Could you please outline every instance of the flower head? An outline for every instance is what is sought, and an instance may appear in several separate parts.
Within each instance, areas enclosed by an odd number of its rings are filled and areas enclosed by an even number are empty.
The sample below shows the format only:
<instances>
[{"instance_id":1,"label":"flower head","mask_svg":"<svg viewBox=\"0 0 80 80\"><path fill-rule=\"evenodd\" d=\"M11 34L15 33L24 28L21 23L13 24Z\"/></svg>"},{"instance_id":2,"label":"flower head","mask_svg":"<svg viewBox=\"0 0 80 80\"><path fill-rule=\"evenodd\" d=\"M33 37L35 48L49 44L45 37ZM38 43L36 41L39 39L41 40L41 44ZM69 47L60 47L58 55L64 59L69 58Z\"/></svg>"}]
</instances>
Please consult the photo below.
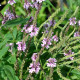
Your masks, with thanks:
<instances>
[{"instance_id":1,"label":"flower head","mask_svg":"<svg viewBox=\"0 0 80 80\"><path fill-rule=\"evenodd\" d=\"M17 51L21 51L25 52L26 48L26 46L25 42L21 41L23 42L17 42L16 44L18 45L17 49L19 50Z\"/></svg>"},{"instance_id":2,"label":"flower head","mask_svg":"<svg viewBox=\"0 0 80 80\"><path fill-rule=\"evenodd\" d=\"M37 35L38 34L38 30L40 30L36 27L33 27L33 25L30 25L28 28L28 25L25 25L22 30L21 32L23 32L24 29L26 33L30 33L28 34L32 37Z\"/></svg>"},{"instance_id":3,"label":"flower head","mask_svg":"<svg viewBox=\"0 0 80 80\"><path fill-rule=\"evenodd\" d=\"M38 32L39 29L36 27L32 27L32 31L30 32L30 36L33 37L33 36L37 36ZM33 26L33 25L32 24L32 26Z\"/></svg>"},{"instance_id":4,"label":"flower head","mask_svg":"<svg viewBox=\"0 0 80 80\"><path fill-rule=\"evenodd\" d=\"M39 6L40 5L36 2L33 3L34 9L35 7L38 11Z\"/></svg>"},{"instance_id":5,"label":"flower head","mask_svg":"<svg viewBox=\"0 0 80 80\"><path fill-rule=\"evenodd\" d=\"M50 58L46 61L48 61L47 66L50 67L56 67L56 62L58 61L54 58Z\"/></svg>"},{"instance_id":6,"label":"flower head","mask_svg":"<svg viewBox=\"0 0 80 80\"><path fill-rule=\"evenodd\" d=\"M17 3L13 0L9 0L8 3L8 4L13 5L15 3Z\"/></svg>"},{"instance_id":7,"label":"flower head","mask_svg":"<svg viewBox=\"0 0 80 80\"><path fill-rule=\"evenodd\" d=\"M15 17L13 13L12 13L8 10L7 9L5 13L4 11L5 16L7 16L5 17L9 19L8 20L16 19L15 18Z\"/></svg>"},{"instance_id":8,"label":"flower head","mask_svg":"<svg viewBox=\"0 0 80 80\"><path fill-rule=\"evenodd\" d=\"M29 68L29 73L34 73L38 74L38 73L40 69L40 63L38 62L39 63L34 62L32 63L31 63L29 67L30 69Z\"/></svg>"},{"instance_id":9,"label":"flower head","mask_svg":"<svg viewBox=\"0 0 80 80\"><path fill-rule=\"evenodd\" d=\"M4 23L9 20L15 19L15 17L13 13L12 13L8 10L7 9L5 13L4 11L4 15L5 15L3 19L2 24L6 24Z\"/></svg>"},{"instance_id":10,"label":"flower head","mask_svg":"<svg viewBox=\"0 0 80 80\"><path fill-rule=\"evenodd\" d=\"M33 6L30 4L32 3L26 2L28 3L24 3L24 7L27 11L29 8L29 7Z\"/></svg>"},{"instance_id":11,"label":"flower head","mask_svg":"<svg viewBox=\"0 0 80 80\"><path fill-rule=\"evenodd\" d=\"M74 51L73 53L70 49L68 53L64 53L64 56L68 56L69 55L74 54ZM74 58L75 57L70 57L67 59L73 60Z\"/></svg>"},{"instance_id":12,"label":"flower head","mask_svg":"<svg viewBox=\"0 0 80 80\"><path fill-rule=\"evenodd\" d=\"M33 53L32 58L31 56L32 61L36 61L36 60L38 56L38 54L37 53Z\"/></svg>"},{"instance_id":13,"label":"flower head","mask_svg":"<svg viewBox=\"0 0 80 80\"><path fill-rule=\"evenodd\" d=\"M76 18L74 17L69 19L70 21L70 25L72 25L72 26L76 24Z\"/></svg>"},{"instance_id":14,"label":"flower head","mask_svg":"<svg viewBox=\"0 0 80 80\"><path fill-rule=\"evenodd\" d=\"M49 45L53 44L51 43L51 39L45 38L44 38L41 45L42 47L46 47L48 50L49 46Z\"/></svg>"},{"instance_id":15,"label":"flower head","mask_svg":"<svg viewBox=\"0 0 80 80\"><path fill-rule=\"evenodd\" d=\"M58 38L55 34L52 38L54 41L58 42Z\"/></svg>"}]
</instances>

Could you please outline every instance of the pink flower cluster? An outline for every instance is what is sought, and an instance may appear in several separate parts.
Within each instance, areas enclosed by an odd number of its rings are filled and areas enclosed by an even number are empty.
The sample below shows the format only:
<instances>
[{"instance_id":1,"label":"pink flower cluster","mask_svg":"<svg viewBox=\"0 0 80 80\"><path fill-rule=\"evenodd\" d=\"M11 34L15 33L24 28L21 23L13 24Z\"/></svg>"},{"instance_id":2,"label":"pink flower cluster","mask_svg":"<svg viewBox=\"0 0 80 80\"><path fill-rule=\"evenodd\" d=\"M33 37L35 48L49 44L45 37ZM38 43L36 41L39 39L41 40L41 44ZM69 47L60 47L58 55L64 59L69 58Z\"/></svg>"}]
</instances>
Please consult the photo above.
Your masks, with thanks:
<instances>
[{"instance_id":1,"label":"pink flower cluster","mask_svg":"<svg viewBox=\"0 0 80 80\"><path fill-rule=\"evenodd\" d=\"M74 51L73 53L70 49L68 53L64 53L64 56L68 56L69 55L74 54ZM73 60L74 58L75 57L70 57L67 59Z\"/></svg>"},{"instance_id":2,"label":"pink flower cluster","mask_svg":"<svg viewBox=\"0 0 80 80\"><path fill-rule=\"evenodd\" d=\"M29 2L25 3L24 2L24 7L27 11L29 8L29 7L33 7L33 5Z\"/></svg>"},{"instance_id":3,"label":"pink flower cluster","mask_svg":"<svg viewBox=\"0 0 80 80\"><path fill-rule=\"evenodd\" d=\"M17 42L16 44L18 45L17 49L19 50L17 51L21 51L25 52L26 48L26 43L22 41L23 42Z\"/></svg>"},{"instance_id":4,"label":"pink flower cluster","mask_svg":"<svg viewBox=\"0 0 80 80\"><path fill-rule=\"evenodd\" d=\"M46 47L48 50L49 46L53 43L51 43L51 39L45 38L44 38L41 45L42 47Z\"/></svg>"},{"instance_id":5,"label":"pink flower cluster","mask_svg":"<svg viewBox=\"0 0 80 80\"><path fill-rule=\"evenodd\" d=\"M34 73L38 74L38 73L40 69L40 63L38 62L39 63L34 62L32 63L31 63L29 67L30 69L29 68L29 73Z\"/></svg>"},{"instance_id":6,"label":"pink flower cluster","mask_svg":"<svg viewBox=\"0 0 80 80\"><path fill-rule=\"evenodd\" d=\"M34 73L38 74L38 73L40 69L40 63L38 62L36 62L36 60L38 56L38 54L36 53L34 53L31 58L33 62L34 63L31 63L29 67L30 69L29 68L29 73Z\"/></svg>"},{"instance_id":7,"label":"pink flower cluster","mask_svg":"<svg viewBox=\"0 0 80 80\"><path fill-rule=\"evenodd\" d=\"M33 26L34 25L30 25L28 28L28 25L24 25L22 32L25 31L26 33L30 33L28 34L32 37L37 35L38 33L38 28Z\"/></svg>"},{"instance_id":8,"label":"pink flower cluster","mask_svg":"<svg viewBox=\"0 0 80 80\"><path fill-rule=\"evenodd\" d=\"M31 61L36 61L36 60L38 56L38 54L36 53L34 53L31 58L33 60Z\"/></svg>"},{"instance_id":9,"label":"pink flower cluster","mask_svg":"<svg viewBox=\"0 0 80 80\"><path fill-rule=\"evenodd\" d=\"M54 58L50 58L46 61L48 61L47 66L48 67L54 67L52 68L56 67L56 64L57 60Z\"/></svg>"},{"instance_id":10,"label":"pink flower cluster","mask_svg":"<svg viewBox=\"0 0 80 80\"><path fill-rule=\"evenodd\" d=\"M31 3L27 1L25 1L24 6L24 7L27 11L30 7L38 9L39 5L39 3L41 3L46 0L32 0L32 3Z\"/></svg>"},{"instance_id":11,"label":"pink flower cluster","mask_svg":"<svg viewBox=\"0 0 80 80\"><path fill-rule=\"evenodd\" d=\"M80 25L80 20L78 21L77 22L75 17L74 17L69 19L70 23L71 26L72 24L72 26L78 23L79 27Z\"/></svg>"},{"instance_id":12,"label":"pink flower cluster","mask_svg":"<svg viewBox=\"0 0 80 80\"><path fill-rule=\"evenodd\" d=\"M15 2L16 4L15 0L9 0L8 3L8 4L13 5Z\"/></svg>"},{"instance_id":13,"label":"pink flower cluster","mask_svg":"<svg viewBox=\"0 0 80 80\"><path fill-rule=\"evenodd\" d=\"M55 34L52 38L54 41L58 42L58 38Z\"/></svg>"},{"instance_id":14,"label":"pink flower cluster","mask_svg":"<svg viewBox=\"0 0 80 80\"><path fill-rule=\"evenodd\" d=\"M46 47L47 50L52 43L50 42L53 41L53 40L57 42L58 42L58 38L55 34L52 38L44 38L41 45L42 47Z\"/></svg>"}]
</instances>

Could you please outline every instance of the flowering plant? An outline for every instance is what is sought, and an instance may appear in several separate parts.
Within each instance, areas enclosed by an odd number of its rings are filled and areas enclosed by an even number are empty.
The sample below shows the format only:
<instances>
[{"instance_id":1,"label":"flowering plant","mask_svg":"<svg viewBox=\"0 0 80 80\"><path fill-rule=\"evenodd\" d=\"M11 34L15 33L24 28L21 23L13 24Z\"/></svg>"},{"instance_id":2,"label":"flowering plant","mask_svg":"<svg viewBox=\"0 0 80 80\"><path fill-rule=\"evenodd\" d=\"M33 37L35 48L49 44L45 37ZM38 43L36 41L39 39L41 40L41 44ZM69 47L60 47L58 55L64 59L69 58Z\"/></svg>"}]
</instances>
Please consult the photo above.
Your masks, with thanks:
<instances>
[{"instance_id":1,"label":"flowering plant","mask_svg":"<svg viewBox=\"0 0 80 80\"><path fill-rule=\"evenodd\" d=\"M76 2L75 7L75 9L71 7L68 9L64 6L60 8L55 7L52 3L52 0L8 0L6 6L0 12L0 80L44 80L80 80L80 56L80 44L79 46L80 40L80 19L77 17L80 15L79 8L80 8L78 4ZM47 8L49 12L47 14ZM63 9L64 7L64 11ZM71 10L72 8L72 12ZM62 13L62 17L61 15Z\"/></svg>"}]
</instances>

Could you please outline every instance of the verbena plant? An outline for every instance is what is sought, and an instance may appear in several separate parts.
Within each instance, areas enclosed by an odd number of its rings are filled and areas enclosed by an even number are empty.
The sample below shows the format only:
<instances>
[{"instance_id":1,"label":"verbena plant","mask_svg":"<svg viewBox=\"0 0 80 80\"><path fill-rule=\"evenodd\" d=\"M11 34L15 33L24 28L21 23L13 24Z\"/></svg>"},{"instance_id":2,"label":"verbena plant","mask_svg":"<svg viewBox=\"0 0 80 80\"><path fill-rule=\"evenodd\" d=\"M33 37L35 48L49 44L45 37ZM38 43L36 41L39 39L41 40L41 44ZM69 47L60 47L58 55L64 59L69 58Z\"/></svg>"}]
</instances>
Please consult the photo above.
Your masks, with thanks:
<instances>
[{"instance_id":1,"label":"verbena plant","mask_svg":"<svg viewBox=\"0 0 80 80\"><path fill-rule=\"evenodd\" d=\"M80 7L78 5L71 13L70 9L64 9L66 10L62 15L62 16L59 16L60 11L60 7L59 9L57 9L53 6L49 0L19 0L21 1L15 0L9 0L7 5L6 6L7 10L5 12L5 7L0 13L1 18L0 33L0 80L80 80L80 50L79 52L80 46L80 22L79 18L75 18L77 17L75 16L79 14L79 9ZM46 6L48 6L48 8L51 12L50 6L54 8L55 10L46 20L44 19L46 15L46 14L43 13L43 11ZM19 6L20 4L20 8Z\"/></svg>"}]
</instances>

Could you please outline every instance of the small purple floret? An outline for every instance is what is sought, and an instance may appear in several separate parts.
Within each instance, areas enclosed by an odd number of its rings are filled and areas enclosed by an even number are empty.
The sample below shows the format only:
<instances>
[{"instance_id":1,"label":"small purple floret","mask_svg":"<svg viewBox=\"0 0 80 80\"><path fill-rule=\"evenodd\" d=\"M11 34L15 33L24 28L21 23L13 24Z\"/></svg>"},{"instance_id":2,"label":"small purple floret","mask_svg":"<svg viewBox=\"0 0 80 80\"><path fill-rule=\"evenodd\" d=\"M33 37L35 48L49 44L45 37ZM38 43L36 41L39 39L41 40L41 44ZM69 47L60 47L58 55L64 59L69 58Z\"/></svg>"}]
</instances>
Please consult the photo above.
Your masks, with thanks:
<instances>
[{"instance_id":1,"label":"small purple floret","mask_svg":"<svg viewBox=\"0 0 80 80\"><path fill-rule=\"evenodd\" d=\"M47 66L48 67L56 67L56 62L58 61L54 58L50 58L46 61L48 61Z\"/></svg>"},{"instance_id":2,"label":"small purple floret","mask_svg":"<svg viewBox=\"0 0 80 80\"><path fill-rule=\"evenodd\" d=\"M70 25L72 25L72 26L76 24L76 18L74 17L69 19L70 21Z\"/></svg>"},{"instance_id":3,"label":"small purple floret","mask_svg":"<svg viewBox=\"0 0 80 80\"><path fill-rule=\"evenodd\" d=\"M68 53L64 53L64 56L68 56L69 55L74 54L74 51L73 53L70 49ZM74 58L75 57L70 57L67 59L73 60Z\"/></svg>"},{"instance_id":4,"label":"small purple floret","mask_svg":"<svg viewBox=\"0 0 80 80\"><path fill-rule=\"evenodd\" d=\"M29 67L30 69L29 68L29 73L34 73L38 74L38 73L40 69L40 63L38 62L39 63L34 62L32 63L31 63Z\"/></svg>"}]
</instances>

